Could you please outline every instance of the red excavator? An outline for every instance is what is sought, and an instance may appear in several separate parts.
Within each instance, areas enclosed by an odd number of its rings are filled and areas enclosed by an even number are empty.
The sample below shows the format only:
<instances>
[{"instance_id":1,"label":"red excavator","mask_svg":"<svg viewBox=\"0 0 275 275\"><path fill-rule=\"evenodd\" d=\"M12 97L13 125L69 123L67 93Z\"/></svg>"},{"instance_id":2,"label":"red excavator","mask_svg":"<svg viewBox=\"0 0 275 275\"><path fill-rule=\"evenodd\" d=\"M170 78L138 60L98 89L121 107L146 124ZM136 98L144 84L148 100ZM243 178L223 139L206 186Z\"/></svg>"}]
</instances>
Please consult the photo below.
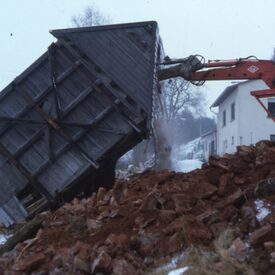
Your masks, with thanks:
<instances>
[{"instance_id":1,"label":"red excavator","mask_svg":"<svg viewBox=\"0 0 275 275\"><path fill-rule=\"evenodd\" d=\"M254 79L262 79L270 89L254 91L251 91L251 95L255 97L270 117L275 123L275 118L266 107L261 100L260 98L275 97L275 63L271 60L260 60L253 56L248 56L250 57L230 60L209 60L207 63L201 55L193 55L182 59L171 59L168 57L165 58L164 62L160 64L161 68L158 72L158 79L163 80L175 77L182 77L187 80L196 85L202 85L205 81L212 80L231 80Z\"/></svg>"}]
</instances>

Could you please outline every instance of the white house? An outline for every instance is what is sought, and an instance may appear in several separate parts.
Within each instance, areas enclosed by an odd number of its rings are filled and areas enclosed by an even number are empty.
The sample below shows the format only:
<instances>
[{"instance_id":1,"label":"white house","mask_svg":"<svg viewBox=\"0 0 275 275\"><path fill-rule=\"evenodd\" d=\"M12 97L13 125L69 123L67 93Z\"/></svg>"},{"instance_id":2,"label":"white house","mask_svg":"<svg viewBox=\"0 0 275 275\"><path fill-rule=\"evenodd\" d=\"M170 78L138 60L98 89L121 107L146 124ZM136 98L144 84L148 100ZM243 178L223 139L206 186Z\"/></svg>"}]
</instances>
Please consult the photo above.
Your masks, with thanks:
<instances>
[{"instance_id":1,"label":"white house","mask_svg":"<svg viewBox=\"0 0 275 275\"><path fill-rule=\"evenodd\" d=\"M203 154L204 160L208 160L209 156L218 153L216 152L217 144L217 134L216 129L215 131L211 131L206 133L202 135L201 136L201 142L203 146Z\"/></svg>"},{"instance_id":2,"label":"white house","mask_svg":"<svg viewBox=\"0 0 275 275\"><path fill-rule=\"evenodd\" d=\"M236 151L236 146L241 145L247 145L254 144L260 140L266 139L269 140L275 140L275 124L260 105L254 97L250 95L250 92L258 90L268 89L268 86L261 80L251 80L232 85L226 88L220 96L214 102L211 107L217 107L219 108L217 120L217 154L222 155L225 153L232 153ZM262 99L263 104L275 115L275 97Z\"/></svg>"}]
</instances>

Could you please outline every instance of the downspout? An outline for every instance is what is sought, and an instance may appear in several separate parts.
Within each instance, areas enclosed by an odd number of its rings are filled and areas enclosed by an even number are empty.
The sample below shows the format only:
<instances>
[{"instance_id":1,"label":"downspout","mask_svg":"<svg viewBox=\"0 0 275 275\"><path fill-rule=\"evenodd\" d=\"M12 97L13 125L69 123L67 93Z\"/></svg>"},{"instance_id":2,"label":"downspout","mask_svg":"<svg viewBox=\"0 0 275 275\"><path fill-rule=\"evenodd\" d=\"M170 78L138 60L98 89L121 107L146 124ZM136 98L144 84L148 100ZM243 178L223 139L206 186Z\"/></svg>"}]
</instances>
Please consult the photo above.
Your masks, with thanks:
<instances>
[{"instance_id":1,"label":"downspout","mask_svg":"<svg viewBox=\"0 0 275 275\"><path fill-rule=\"evenodd\" d=\"M218 154L218 146L219 142L218 131L218 113L215 112L211 109L214 107L210 106L209 109L216 117L217 121L216 134L216 154Z\"/></svg>"}]
</instances>

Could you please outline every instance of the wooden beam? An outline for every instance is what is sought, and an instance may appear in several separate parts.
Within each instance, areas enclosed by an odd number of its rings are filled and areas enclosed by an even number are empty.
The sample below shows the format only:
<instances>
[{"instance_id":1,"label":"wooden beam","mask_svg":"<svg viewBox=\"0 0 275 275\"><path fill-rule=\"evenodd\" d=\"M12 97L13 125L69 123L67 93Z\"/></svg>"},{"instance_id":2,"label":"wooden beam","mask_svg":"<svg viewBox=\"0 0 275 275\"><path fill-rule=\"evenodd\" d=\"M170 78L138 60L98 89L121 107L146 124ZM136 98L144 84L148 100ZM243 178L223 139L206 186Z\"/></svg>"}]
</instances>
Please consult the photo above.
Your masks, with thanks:
<instances>
[{"instance_id":1,"label":"wooden beam","mask_svg":"<svg viewBox=\"0 0 275 275\"><path fill-rule=\"evenodd\" d=\"M86 60L79 55L65 40L61 39L60 38L60 43L78 59L82 64L89 72L89 74L81 73L83 72L79 71L91 84L91 85L94 89L100 93L105 95L111 105L121 114L124 119L133 129L139 133L141 133L142 132L134 121L131 120L128 115L122 109L115 105L111 97L115 97L112 93L110 96L110 91L104 86L102 82L99 82L97 77L94 76L94 72L90 67ZM71 59L70 62L72 62ZM122 101L119 102L122 103Z\"/></svg>"},{"instance_id":2,"label":"wooden beam","mask_svg":"<svg viewBox=\"0 0 275 275\"><path fill-rule=\"evenodd\" d=\"M57 80L55 68L55 61L54 56L56 47L55 43L52 43L48 48L48 57L50 68L51 80L52 84L52 88L54 96L54 104L57 117L58 118L60 118L61 107L60 104L58 94L57 84Z\"/></svg>"},{"instance_id":3,"label":"wooden beam","mask_svg":"<svg viewBox=\"0 0 275 275\"><path fill-rule=\"evenodd\" d=\"M0 121L8 122L14 124L45 124L45 121L42 121L30 119L25 119L13 117L0 116Z\"/></svg>"},{"instance_id":4,"label":"wooden beam","mask_svg":"<svg viewBox=\"0 0 275 275\"><path fill-rule=\"evenodd\" d=\"M14 117L11 119L19 119L23 116L37 104L40 104L52 91L53 86L49 86L40 94L35 98L34 97L33 102L34 103L30 104L24 108ZM67 78L72 72L76 70L76 68L81 64L77 62L76 62L74 66L72 66L65 71L61 75L57 77L56 82L58 84L59 84ZM11 126L12 125L8 122L3 126L0 131L0 138ZM15 81L13 85L15 88L16 86Z\"/></svg>"},{"instance_id":5,"label":"wooden beam","mask_svg":"<svg viewBox=\"0 0 275 275\"><path fill-rule=\"evenodd\" d=\"M16 159L20 157L29 147L35 143L37 139L38 139L42 136L43 136L44 131L43 127L42 129L38 130L34 135L29 138L27 142L22 145L14 154L13 152L13 157Z\"/></svg>"},{"instance_id":6,"label":"wooden beam","mask_svg":"<svg viewBox=\"0 0 275 275\"><path fill-rule=\"evenodd\" d=\"M54 159L55 159L52 147L51 133L51 129L50 125L47 125L45 133L47 148L48 156L50 163L53 163Z\"/></svg>"},{"instance_id":7,"label":"wooden beam","mask_svg":"<svg viewBox=\"0 0 275 275\"><path fill-rule=\"evenodd\" d=\"M43 221L43 217L39 216L37 216L37 217L23 225L20 229L16 231L16 232L13 236L9 238L5 244L1 246L0 251L0 255L1 257L4 253L9 251L13 249L18 243L23 242L28 239L34 238L41 227L41 225Z\"/></svg>"},{"instance_id":8,"label":"wooden beam","mask_svg":"<svg viewBox=\"0 0 275 275\"><path fill-rule=\"evenodd\" d=\"M119 99L122 103L131 113L135 114L133 111L133 106L129 104L129 102L125 98L130 96L123 90L111 79L110 79L98 65L89 60L89 62L86 60L88 57L83 58L80 54L65 41L63 39L59 39L58 43L62 45L78 60L85 68L89 70L90 73L94 74L94 71L97 71L98 69L105 74L108 78L109 82L109 86L108 90L114 97ZM115 86L119 88L125 95L124 97L119 95L118 93L113 91L114 84L116 85ZM66 55L62 52L61 53L68 62L72 63L73 61ZM93 69L90 65L92 64L94 68ZM86 79L87 77L88 76L84 75ZM135 104L138 104L135 102L134 100ZM97 79L96 75L95 78ZM80 51L79 48L78 51ZM90 81L90 79L87 80Z\"/></svg>"},{"instance_id":9,"label":"wooden beam","mask_svg":"<svg viewBox=\"0 0 275 275\"><path fill-rule=\"evenodd\" d=\"M109 106L99 114L95 119L91 121L89 128L86 128L84 129L80 132L76 134L73 138L73 142L70 142L60 149L55 153L55 157L57 158L61 155L66 151L72 147L73 147L74 143L76 143L80 140L91 130L98 125L98 123L111 113L113 110L114 109L110 106ZM50 163L51 162L47 161L46 162L32 174L36 177L37 177L46 169L49 167Z\"/></svg>"},{"instance_id":10,"label":"wooden beam","mask_svg":"<svg viewBox=\"0 0 275 275\"><path fill-rule=\"evenodd\" d=\"M20 162L16 160L10 152L1 144L0 145L0 154L2 154L23 176L27 178L29 182L35 189L39 191L41 195L45 196L47 200L52 201L53 199L52 195L51 195L45 187L36 179L31 174Z\"/></svg>"},{"instance_id":11,"label":"wooden beam","mask_svg":"<svg viewBox=\"0 0 275 275\"><path fill-rule=\"evenodd\" d=\"M97 169L99 168L99 165L93 160L92 160L86 152L74 142L73 138L63 129L60 126L57 122L57 121L50 117L48 113L42 109L39 105L36 104L35 103L29 95L21 89L24 92L19 92L18 88L17 87L13 88L17 90L19 95L21 95L22 98L31 104L35 104L34 108L36 108L35 109L41 117L47 121L49 125L59 132L67 141L73 143L74 145L87 160Z\"/></svg>"},{"instance_id":12,"label":"wooden beam","mask_svg":"<svg viewBox=\"0 0 275 275\"><path fill-rule=\"evenodd\" d=\"M90 95L93 90L94 89L90 86L87 88L82 92L81 92L79 96L74 100L63 110L61 114L61 118L63 118L69 114L72 110L82 102Z\"/></svg>"}]
</instances>

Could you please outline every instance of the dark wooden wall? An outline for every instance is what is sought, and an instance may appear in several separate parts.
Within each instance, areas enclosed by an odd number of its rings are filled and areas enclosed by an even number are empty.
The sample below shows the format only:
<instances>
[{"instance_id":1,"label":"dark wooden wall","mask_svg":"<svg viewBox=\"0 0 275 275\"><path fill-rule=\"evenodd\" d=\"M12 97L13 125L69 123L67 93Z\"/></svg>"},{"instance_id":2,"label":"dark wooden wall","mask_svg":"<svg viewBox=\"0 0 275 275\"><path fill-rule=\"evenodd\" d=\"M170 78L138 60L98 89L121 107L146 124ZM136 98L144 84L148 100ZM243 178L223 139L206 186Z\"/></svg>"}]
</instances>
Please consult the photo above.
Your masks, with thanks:
<instances>
[{"instance_id":1,"label":"dark wooden wall","mask_svg":"<svg viewBox=\"0 0 275 275\"><path fill-rule=\"evenodd\" d=\"M1 183L0 202L0 221L6 225L20 221L30 214L26 201L30 204L32 200L44 198L49 202L54 202L57 193L67 188L85 173L100 168L110 157L116 146L116 157L123 155L130 148L121 145L125 137L136 136L144 137L149 130L152 108L152 95L158 43L157 26L155 22L138 23L86 28L71 29L51 31L58 41L49 46L48 51L44 54L0 93L0 179Z\"/></svg>"}]
</instances>

